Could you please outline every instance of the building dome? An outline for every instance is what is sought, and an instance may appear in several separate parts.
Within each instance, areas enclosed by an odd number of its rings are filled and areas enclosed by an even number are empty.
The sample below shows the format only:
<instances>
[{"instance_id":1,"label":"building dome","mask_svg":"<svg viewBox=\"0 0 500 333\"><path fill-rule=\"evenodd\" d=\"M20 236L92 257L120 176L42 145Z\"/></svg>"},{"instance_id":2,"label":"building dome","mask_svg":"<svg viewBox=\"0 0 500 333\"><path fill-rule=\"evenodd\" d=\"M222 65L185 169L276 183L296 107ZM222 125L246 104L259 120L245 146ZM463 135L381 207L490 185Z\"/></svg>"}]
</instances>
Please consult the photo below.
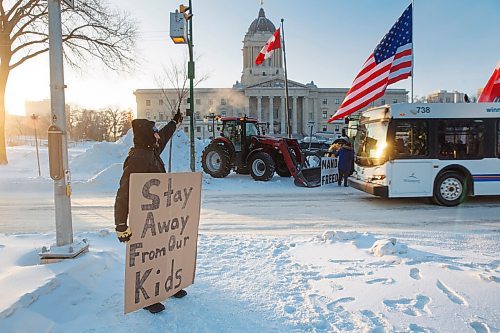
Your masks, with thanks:
<instances>
[{"instance_id":1,"label":"building dome","mask_svg":"<svg viewBox=\"0 0 500 333\"><path fill-rule=\"evenodd\" d=\"M265 13L263 8L261 8L259 12L258 18L255 19L251 24L248 30L247 34L254 34L258 32L269 32L274 33L276 29L274 25L270 20L265 17Z\"/></svg>"}]
</instances>

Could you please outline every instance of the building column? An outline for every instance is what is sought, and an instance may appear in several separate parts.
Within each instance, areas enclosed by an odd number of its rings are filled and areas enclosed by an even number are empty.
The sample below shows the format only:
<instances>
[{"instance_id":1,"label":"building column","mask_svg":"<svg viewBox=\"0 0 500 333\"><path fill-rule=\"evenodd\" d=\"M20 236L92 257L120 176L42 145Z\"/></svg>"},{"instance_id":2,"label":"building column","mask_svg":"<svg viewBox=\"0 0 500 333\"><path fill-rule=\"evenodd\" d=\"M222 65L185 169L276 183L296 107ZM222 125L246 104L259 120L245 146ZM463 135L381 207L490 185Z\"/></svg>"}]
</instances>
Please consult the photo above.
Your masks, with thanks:
<instances>
[{"instance_id":1,"label":"building column","mask_svg":"<svg viewBox=\"0 0 500 333\"><path fill-rule=\"evenodd\" d=\"M292 99L292 134L295 135L297 134L298 121L297 116L297 96L293 96Z\"/></svg>"},{"instance_id":2,"label":"building column","mask_svg":"<svg viewBox=\"0 0 500 333\"><path fill-rule=\"evenodd\" d=\"M310 121L309 116L309 98L305 96L304 95L302 102L302 132L307 134L306 135L310 134L309 133L309 127L308 122Z\"/></svg>"},{"instance_id":3,"label":"building column","mask_svg":"<svg viewBox=\"0 0 500 333\"><path fill-rule=\"evenodd\" d=\"M274 98L273 96L269 96L269 125L269 134L274 134L274 120L273 103Z\"/></svg>"},{"instance_id":4,"label":"building column","mask_svg":"<svg viewBox=\"0 0 500 333\"><path fill-rule=\"evenodd\" d=\"M314 99L314 120L316 124L316 129L318 132L322 131L322 115L320 114L320 110L319 106L320 104L319 95L318 97Z\"/></svg>"},{"instance_id":5,"label":"building column","mask_svg":"<svg viewBox=\"0 0 500 333\"><path fill-rule=\"evenodd\" d=\"M251 117L251 96L248 97L248 102L246 115L249 117Z\"/></svg>"},{"instance_id":6,"label":"building column","mask_svg":"<svg viewBox=\"0 0 500 333\"><path fill-rule=\"evenodd\" d=\"M281 133L282 134L286 135L286 122L285 103L285 97L283 96L281 96L280 113Z\"/></svg>"},{"instance_id":7,"label":"building column","mask_svg":"<svg viewBox=\"0 0 500 333\"><path fill-rule=\"evenodd\" d=\"M258 96L257 99L257 118L259 122L262 122L262 96Z\"/></svg>"}]
</instances>

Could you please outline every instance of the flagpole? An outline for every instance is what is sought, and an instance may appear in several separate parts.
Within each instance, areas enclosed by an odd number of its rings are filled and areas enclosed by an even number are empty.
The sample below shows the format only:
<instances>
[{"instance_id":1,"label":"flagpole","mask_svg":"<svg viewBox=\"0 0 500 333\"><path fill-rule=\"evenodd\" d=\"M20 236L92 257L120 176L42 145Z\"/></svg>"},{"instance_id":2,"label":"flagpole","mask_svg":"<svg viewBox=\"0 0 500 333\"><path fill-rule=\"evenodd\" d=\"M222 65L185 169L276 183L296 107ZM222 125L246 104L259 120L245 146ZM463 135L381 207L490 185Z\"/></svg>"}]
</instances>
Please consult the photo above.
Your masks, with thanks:
<instances>
[{"instance_id":1,"label":"flagpole","mask_svg":"<svg viewBox=\"0 0 500 333\"><path fill-rule=\"evenodd\" d=\"M415 102L414 101L414 56L414 9L415 11L414 4L414 0L412 0L412 63L411 82L411 103Z\"/></svg>"},{"instance_id":2,"label":"flagpole","mask_svg":"<svg viewBox=\"0 0 500 333\"><path fill-rule=\"evenodd\" d=\"M284 64L285 86L285 111L287 127L287 134L288 138L291 138L291 126L290 122L289 101L288 83L287 74L287 65L286 60L285 39L284 24L284 20L282 17L281 22L281 31L283 48Z\"/></svg>"}]
</instances>

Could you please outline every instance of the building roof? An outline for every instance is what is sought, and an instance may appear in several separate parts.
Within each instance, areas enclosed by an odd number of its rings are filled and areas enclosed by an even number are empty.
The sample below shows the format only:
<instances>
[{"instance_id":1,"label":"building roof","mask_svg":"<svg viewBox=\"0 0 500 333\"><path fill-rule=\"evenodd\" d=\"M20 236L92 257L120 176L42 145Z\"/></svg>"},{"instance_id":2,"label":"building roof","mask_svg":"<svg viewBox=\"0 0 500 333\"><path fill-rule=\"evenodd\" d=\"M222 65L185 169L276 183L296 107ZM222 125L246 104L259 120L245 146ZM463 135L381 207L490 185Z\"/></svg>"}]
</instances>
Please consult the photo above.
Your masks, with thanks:
<instances>
[{"instance_id":1,"label":"building roof","mask_svg":"<svg viewBox=\"0 0 500 333\"><path fill-rule=\"evenodd\" d=\"M253 21L249 27L247 34L254 34L258 32L269 32L274 33L276 29L274 25L270 20L265 17L265 13L263 8L260 8L258 17Z\"/></svg>"}]
</instances>

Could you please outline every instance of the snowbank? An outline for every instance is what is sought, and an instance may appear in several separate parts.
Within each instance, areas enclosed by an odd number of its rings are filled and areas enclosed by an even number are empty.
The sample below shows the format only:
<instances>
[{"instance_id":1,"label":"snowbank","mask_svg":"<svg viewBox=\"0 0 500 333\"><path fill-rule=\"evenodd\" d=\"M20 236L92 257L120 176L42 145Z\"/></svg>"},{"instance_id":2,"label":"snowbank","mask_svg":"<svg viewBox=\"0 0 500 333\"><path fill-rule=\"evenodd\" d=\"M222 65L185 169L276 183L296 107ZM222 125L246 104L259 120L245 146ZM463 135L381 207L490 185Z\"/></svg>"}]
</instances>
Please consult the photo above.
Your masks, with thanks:
<instances>
[{"instance_id":1,"label":"snowbank","mask_svg":"<svg viewBox=\"0 0 500 333\"><path fill-rule=\"evenodd\" d=\"M370 245L386 243L372 233L346 233L342 230L334 231L336 235L351 235L332 242L323 240L321 236L311 237L293 236L200 235L195 284L187 288L188 296L182 299L167 299L165 311L154 316L143 310L123 315L124 248L108 230L77 234L90 241L90 251L77 259L49 265L38 265L37 251L53 239L54 234L0 235L0 254L1 266L0 331L5 332L211 332L391 332L395 331L418 332L489 332L498 331L499 306L498 295L498 262L492 258L475 265L470 264L471 253L464 251L446 256L439 254L442 250L430 247L418 250L409 248L406 254L385 255L381 258L369 252Z\"/></svg>"}]
</instances>

